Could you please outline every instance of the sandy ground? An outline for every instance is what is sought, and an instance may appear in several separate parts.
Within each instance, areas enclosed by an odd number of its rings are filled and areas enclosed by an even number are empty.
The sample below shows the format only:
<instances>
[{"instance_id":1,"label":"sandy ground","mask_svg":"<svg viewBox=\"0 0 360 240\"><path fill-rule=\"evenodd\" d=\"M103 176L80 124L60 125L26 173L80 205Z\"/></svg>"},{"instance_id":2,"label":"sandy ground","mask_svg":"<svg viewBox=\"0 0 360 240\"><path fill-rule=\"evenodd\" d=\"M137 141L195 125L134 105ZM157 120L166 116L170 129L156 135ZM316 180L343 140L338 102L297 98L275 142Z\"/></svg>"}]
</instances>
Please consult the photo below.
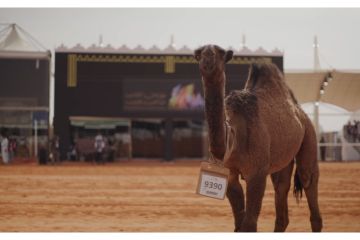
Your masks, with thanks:
<instances>
[{"instance_id":1,"label":"sandy ground","mask_svg":"<svg viewBox=\"0 0 360 240\"><path fill-rule=\"evenodd\" d=\"M72 164L66 163L59 166L38 166L34 164L7 166L0 165L0 231L5 232L13 231L68 232L183 232L233 232L233 221L230 206L227 200L218 200L196 195L195 190L198 177L200 162L179 161L171 163L133 161L127 163L99 166L88 164ZM324 221L324 231L331 232L360 232L360 162L355 163L330 163L320 164L321 171L320 188L320 203ZM294 232L310 231L309 214L305 198L297 205L295 199L289 193L289 207L290 223L287 231ZM258 224L258 231L268 232L273 230L274 220L274 193L269 179Z\"/></svg>"}]
</instances>

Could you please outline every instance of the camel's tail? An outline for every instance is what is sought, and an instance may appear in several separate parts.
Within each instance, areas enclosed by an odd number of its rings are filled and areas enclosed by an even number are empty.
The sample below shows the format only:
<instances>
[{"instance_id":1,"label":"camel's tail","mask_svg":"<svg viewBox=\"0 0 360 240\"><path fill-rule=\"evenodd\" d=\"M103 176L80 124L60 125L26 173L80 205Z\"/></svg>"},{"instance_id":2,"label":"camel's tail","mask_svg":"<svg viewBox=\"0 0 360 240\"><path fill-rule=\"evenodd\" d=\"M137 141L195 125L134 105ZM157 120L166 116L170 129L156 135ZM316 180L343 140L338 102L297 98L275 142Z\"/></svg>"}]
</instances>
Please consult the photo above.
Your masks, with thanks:
<instances>
[{"instance_id":1,"label":"camel's tail","mask_svg":"<svg viewBox=\"0 0 360 240\"><path fill-rule=\"evenodd\" d=\"M298 169L295 170L294 181L294 188L293 192L294 196L296 199L296 200L298 204L301 198L302 198L302 194L303 186L301 182L300 177L298 171Z\"/></svg>"}]
</instances>

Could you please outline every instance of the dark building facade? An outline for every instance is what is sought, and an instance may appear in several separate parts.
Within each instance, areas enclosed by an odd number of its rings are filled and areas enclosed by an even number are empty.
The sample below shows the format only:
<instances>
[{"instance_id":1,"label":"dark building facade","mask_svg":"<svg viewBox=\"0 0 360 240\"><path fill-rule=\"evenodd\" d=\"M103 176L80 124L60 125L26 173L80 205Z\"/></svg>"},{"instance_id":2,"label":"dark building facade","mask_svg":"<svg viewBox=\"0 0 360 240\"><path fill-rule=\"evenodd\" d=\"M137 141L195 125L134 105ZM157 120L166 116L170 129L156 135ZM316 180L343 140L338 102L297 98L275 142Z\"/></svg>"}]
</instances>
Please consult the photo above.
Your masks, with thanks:
<instances>
[{"instance_id":1,"label":"dark building facade","mask_svg":"<svg viewBox=\"0 0 360 240\"><path fill-rule=\"evenodd\" d=\"M48 141L49 129L49 98L50 70L51 52L43 47L38 41L22 28L16 24L2 24L0 29L1 33L0 42L0 125L1 133L7 137L12 141L13 145L11 153L15 157L30 157L37 156L37 151L41 148L46 150Z\"/></svg>"},{"instance_id":2,"label":"dark building facade","mask_svg":"<svg viewBox=\"0 0 360 240\"><path fill-rule=\"evenodd\" d=\"M181 158L203 157L205 152L206 127L204 127L204 103L201 85L201 78L197 63L194 59L191 50L177 51L169 49L163 51L141 50L134 50L74 49L57 48L55 55L55 88L54 133L59 136L61 156L65 158L70 146L81 145L87 145L81 139L89 139L99 131L112 136L118 134L118 141L128 144L127 156L145 158L153 157L166 159ZM248 73L249 63L261 59L275 63L283 71L283 55L279 52L252 52L248 50L241 52L235 52L234 58L226 65L226 74L227 78L226 91L243 88Z\"/></svg>"},{"instance_id":3,"label":"dark building facade","mask_svg":"<svg viewBox=\"0 0 360 240\"><path fill-rule=\"evenodd\" d=\"M29 157L35 155L34 146L35 143L46 147L48 139L49 97L49 83L50 71L49 67L50 59L24 59L0 58L0 128L7 133L9 137L16 139L18 146L18 157ZM35 122L37 123L37 133L38 138L34 140Z\"/></svg>"}]
</instances>

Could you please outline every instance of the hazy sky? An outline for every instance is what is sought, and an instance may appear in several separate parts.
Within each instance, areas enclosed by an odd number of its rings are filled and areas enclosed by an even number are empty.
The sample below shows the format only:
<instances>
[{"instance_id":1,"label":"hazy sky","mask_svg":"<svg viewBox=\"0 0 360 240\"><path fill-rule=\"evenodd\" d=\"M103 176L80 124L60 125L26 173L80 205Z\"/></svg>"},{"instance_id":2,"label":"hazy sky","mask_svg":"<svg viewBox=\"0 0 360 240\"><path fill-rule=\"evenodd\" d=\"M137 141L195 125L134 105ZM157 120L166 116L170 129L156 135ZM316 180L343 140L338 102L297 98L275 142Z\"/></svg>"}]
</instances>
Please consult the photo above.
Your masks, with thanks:
<instances>
[{"instance_id":1,"label":"hazy sky","mask_svg":"<svg viewBox=\"0 0 360 240\"><path fill-rule=\"evenodd\" d=\"M222 8L216 9L174 8L166 9L162 8L134 9L121 8L109 9L33 9L12 9L0 8L0 23L17 23L37 39L46 47L52 50L62 43L71 47L80 42L85 48L94 43L98 43L99 35L102 34L104 43L118 47L125 44L132 48L140 44L146 48L156 45L161 48L167 47L170 41L170 35L174 34L176 47L181 48L184 44L191 48L195 48L203 44L212 43L225 47L241 48L242 34L246 34L246 44L250 49L255 50L261 46L269 51L278 48L284 51L285 69L313 69L313 43L314 35L317 35L320 46L320 61L322 69L327 69L331 67L338 69L360 69L360 63L358 59L360 55L360 8L354 9L321 9L317 8L289 9L254 9L236 8L228 9Z\"/></svg>"}]
</instances>

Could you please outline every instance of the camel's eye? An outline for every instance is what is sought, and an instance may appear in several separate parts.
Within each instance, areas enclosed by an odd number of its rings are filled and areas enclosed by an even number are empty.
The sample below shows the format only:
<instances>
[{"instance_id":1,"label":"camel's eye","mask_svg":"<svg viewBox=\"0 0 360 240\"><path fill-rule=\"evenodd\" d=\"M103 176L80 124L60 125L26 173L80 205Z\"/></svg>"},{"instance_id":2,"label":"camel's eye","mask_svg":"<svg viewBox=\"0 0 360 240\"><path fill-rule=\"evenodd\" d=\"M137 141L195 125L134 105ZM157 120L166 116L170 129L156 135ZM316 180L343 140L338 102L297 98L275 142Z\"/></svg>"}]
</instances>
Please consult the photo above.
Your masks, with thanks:
<instances>
[{"instance_id":1,"label":"camel's eye","mask_svg":"<svg viewBox=\"0 0 360 240\"><path fill-rule=\"evenodd\" d=\"M197 61L200 61L201 59L201 53L196 53L194 56Z\"/></svg>"}]
</instances>

